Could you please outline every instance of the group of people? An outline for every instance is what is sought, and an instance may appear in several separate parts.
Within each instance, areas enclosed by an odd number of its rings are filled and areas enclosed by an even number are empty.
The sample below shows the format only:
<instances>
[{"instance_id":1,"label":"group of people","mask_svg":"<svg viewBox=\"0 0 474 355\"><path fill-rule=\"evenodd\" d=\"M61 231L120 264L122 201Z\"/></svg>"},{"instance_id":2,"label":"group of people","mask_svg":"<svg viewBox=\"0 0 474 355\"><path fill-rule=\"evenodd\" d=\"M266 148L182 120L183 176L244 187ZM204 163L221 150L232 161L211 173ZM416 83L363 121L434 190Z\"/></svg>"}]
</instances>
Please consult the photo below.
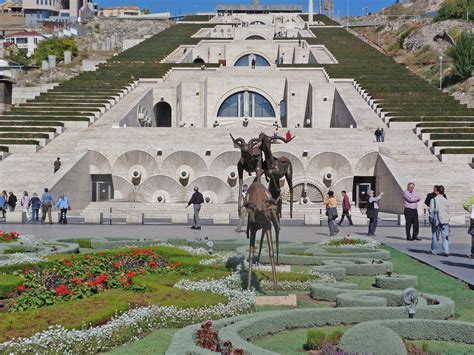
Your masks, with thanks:
<instances>
[{"instance_id":1,"label":"group of people","mask_svg":"<svg viewBox=\"0 0 474 355\"><path fill-rule=\"evenodd\" d=\"M450 219L449 204L445 190L444 185L435 185L432 192L427 194L424 203L428 209L430 222L432 231L432 236L430 252L435 255L439 254L438 244L441 240L441 251L443 256L449 256L449 225ZM421 200L418 194L415 190L415 184L410 182L403 194L404 212L406 239L409 241L419 241L419 228L418 205ZM345 190L341 192L343 198L342 203L342 217L336 226L336 221L338 217L337 202L333 191L329 191L325 200L326 212L328 219L329 235L334 236L339 233L339 229L345 217L347 217L349 224L353 225L350 212L351 210L351 204ZM378 221L379 207L379 202L385 193L382 192L376 196L374 190L368 191L367 210L367 218L369 219L368 236L375 236ZM474 257L474 195L464 203L464 208L471 214L470 225L468 233L471 237L471 258Z\"/></svg>"},{"instance_id":2,"label":"group of people","mask_svg":"<svg viewBox=\"0 0 474 355\"><path fill-rule=\"evenodd\" d=\"M374 133L376 140L376 142L384 142L385 140L385 132L383 128L377 128Z\"/></svg>"},{"instance_id":3,"label":"group of people","mask_svg":"<svg viewBox=\"0 0 474 355\"><path fill-rule=\"evenodd\" d=\"M35 191L30 198L28 191L24 191L20 201L20 207L26 215L27 221L33 223L39 223L39 212L41 208L41 222L45 223L47 217L51 225L52 223L52 212L53 208L60 210L59 224L67 224L67 213L71 208L68 198L63 194L61 194L56 202L56 204L52 195L46 187L40 199ZM0 198L0 209L4 218L6 217L6 213L15 211L18 201L13 192L2 191Z\"/></svg>"}]
</instances>

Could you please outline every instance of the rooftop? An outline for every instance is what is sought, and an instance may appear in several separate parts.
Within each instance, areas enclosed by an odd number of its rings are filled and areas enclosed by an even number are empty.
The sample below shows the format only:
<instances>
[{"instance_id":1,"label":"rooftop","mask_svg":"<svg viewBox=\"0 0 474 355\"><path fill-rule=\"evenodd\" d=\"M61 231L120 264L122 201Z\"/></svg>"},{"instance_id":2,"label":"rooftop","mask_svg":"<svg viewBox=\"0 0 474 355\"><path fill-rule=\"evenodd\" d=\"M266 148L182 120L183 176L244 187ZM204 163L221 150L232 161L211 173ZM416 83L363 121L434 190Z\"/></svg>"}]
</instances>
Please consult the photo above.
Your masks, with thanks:
<instances>
[{"instance_id":1,"label":"rooftop","mask_svg":"<svg viewBox=\"0 0 474 355\"><path fill-rule=\"evenodd\" d=\"M239 5L228 4L224 5L217 5L217 11L223 11L244 12L302 12L302 5Z\"/></svg>"},{"instance_id":2,"label":"rooftop","mask_svg":"<svg viewBox=\"0 0 474 355\"><path fill-rule=\"evenodd\" d=\"M18 32L5 36L5 38L22 37L44 37L43 35L35 31L22 31Z\"/></svg>"},{"instance_id":3,"label":"rooftop","mask_svg":"<svg viewBox=\"0 0 474 355\"><path fill-rule=\"evenodd\" d=\"M140 8L136 6L115 6L111 7L107 7L102 10L129 10L140 11Z\"/></svg>"}]
</instances>

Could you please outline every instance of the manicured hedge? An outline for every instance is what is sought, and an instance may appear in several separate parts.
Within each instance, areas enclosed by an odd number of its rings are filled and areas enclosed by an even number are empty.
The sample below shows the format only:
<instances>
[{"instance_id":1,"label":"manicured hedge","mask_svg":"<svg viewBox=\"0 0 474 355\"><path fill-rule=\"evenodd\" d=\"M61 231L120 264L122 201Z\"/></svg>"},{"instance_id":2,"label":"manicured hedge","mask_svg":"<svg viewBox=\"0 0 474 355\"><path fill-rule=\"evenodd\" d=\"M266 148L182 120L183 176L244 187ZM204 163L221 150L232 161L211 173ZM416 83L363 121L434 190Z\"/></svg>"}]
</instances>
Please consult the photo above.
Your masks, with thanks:
<instances>
[{"instance_id":1,"label":"manicured hedge","mask_svg":"<svg viewBox=\"0 0 474 355\"><path fill-rule=\"evenodd\" d=\"M0 146L0 151L3 152L9 152L9 148L6 146Z\"/></svg>"},{"instance_id":2,"label":"manicured hedge","mask_svg":"<svg viewBox=\"0 0 474 355\"><path fill-rule=\"evenodd\" d=\"M56 132L56 128L44 127L2 127L0 124L0 132L52 132Z\"/></svg>"},{"instance_id":3,"label":"manicured hedge","mask_svg":"<svg viewBox=\"0 0 474 355\"><path fill-rule=\"evenodd\" d=\"M6 139L0 138L0 145L4 144L5 145L39 145L39 142L35 140L28 140L10 139Z\"/></svg>"},{"instance_id":4,"label":"manicured hedge","mask_svg":"<svg viewBox=\"0 0 474 355\"><path fill-rule=\"evenodd\" d=\"M474 148L460 148L456 149L450 148L446 148L448 149L441 149L440 152L442 154L474 154Z\"/></svg>"},{"instance_id":5,"label":"manicured hedge","mask_svg":"<svg viewBox=\"0 0 474 355\"><path fill-rule=\"evenodd\" d=\"M441 146L460 147L474 147L474 141L472 140L457 140L455 141L441 141L433 142L433 146Z\"/></svg>"},{"instance_id":6,"label":"manicured hedge","mask_svg":"<svg viewBox=\"0 0 474 355\"><path fill-rule=\"evenodd\" d=\"M52 127L50 126L63 127L65 123L61 122L45 121L46 122L28 121L29 120L21 121L10 121L0 120L0 127L6 127L27 126L39 126Z\"/></svg>"},{"instance_id":7,"label":"manicured hedge","mask_svg":"<svg viewBox=\"0 0 474 355\"><path fill-rule=\"evenodd\" d=\"M389 276L385 275L379 275L375 277L375 286L379 288L386 289L396 289L403 290L407 288L411 287L415 288L417 284L417 277L412 275L393 275Z\"/></svg>"}]
</instances>

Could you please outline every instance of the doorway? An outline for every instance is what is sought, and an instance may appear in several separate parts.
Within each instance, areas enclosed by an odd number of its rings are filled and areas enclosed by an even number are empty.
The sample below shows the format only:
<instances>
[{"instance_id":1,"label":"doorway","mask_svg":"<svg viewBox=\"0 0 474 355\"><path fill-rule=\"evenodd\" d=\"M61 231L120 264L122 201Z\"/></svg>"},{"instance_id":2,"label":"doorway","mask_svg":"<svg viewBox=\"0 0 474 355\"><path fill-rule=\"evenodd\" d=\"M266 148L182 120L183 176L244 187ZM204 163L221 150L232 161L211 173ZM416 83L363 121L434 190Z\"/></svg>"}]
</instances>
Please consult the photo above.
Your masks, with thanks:
<instances>
[{"instance_id":1,"label":"doorway","mask_svg":"<svg viewBox=\"0 0 474 355\"><path fill-rule=\"evenodd\" d=\"M100 175L91 175L92 183L92 202L108 201L114 199L113 192L114 192L113 185L112 175L108 174L102 174Z\"/></svg>"},{"instance_id":2,"label":"doorway","mask_svg":"<svg viewBox=\"0 0 474 355\"><path fill-rule=\"evenodd\" d=\"M157 127L171 127L172 125L172 109L168 102L162 101L158 103L157 103L154 108L154 113Z\"/></svg>"}]
</instances>

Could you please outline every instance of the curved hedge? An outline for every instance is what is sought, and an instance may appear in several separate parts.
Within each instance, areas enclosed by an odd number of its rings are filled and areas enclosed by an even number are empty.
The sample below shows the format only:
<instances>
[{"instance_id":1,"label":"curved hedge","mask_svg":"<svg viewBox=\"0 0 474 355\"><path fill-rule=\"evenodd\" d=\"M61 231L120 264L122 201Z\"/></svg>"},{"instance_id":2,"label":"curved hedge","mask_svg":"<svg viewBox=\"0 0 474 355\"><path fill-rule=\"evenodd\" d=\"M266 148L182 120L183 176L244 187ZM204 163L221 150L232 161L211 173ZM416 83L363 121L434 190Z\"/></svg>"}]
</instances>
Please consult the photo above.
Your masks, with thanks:
<instances>
[{"instance_id":1,"label":"curved hedge","mask_svg":"<svg viewBox=\"0 0 474 355\"><path fill-rule=\"evenodd\" d=\"M393 275L389 276L385 275L378 275L375 279L375 286L379 288L386 289L396 289L403 290L410 287L416 287L417 283L417 277L412 275Z\"/></svg>"}]
</instances>

